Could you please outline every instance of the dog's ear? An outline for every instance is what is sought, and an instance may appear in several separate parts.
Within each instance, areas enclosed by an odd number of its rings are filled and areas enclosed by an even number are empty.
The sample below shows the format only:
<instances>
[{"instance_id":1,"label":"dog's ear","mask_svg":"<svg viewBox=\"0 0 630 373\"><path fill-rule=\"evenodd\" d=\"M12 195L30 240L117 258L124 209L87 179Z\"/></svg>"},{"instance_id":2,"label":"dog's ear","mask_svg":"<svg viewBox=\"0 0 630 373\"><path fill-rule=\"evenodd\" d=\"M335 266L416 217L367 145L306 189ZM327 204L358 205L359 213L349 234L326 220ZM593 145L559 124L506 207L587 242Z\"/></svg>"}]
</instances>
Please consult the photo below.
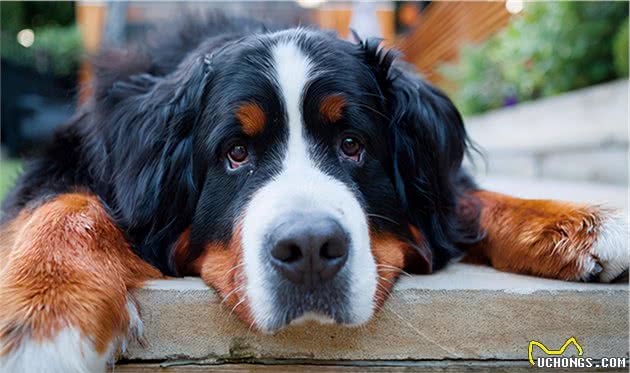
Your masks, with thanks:
<instances>
[{"instance_id":1,"label":"dog's ear","mask_svg":"<svg viewBox=\"0 0 630 373\"><path fill-rule=\"evenodd\" d=\"M91 164L110 165L107 169L91 170L114 186L109 192L112 200L112 214L117 222L133 235L147 238L150 242L141 242L143 247L150 248L153 252L143 253L153 263L165 263L169 260L157 259L165 248L159 246L173 238L164 236L171 232L176 232L191 222L180 221L181 217L191 216L197 201L203 175L195 175L193 159L193 129L204 116L204 101L212 73L207 55L183 61L175 71L166 76L156 76L145 73L131 76L112 83L107 93L95 99L93 131L100 132L91 138L96 142L90 148L98 150L98 156L108 159Z\"/></svg>"},{"instance_id":2,"label":"dog's ear","mask_svg":"<svg viewBox=\"0 0 630 373\"><path fill-rule=\"evenodd\" d=\"M458 192L455 182L467 147L467 137L461 116L451 101L443 92L424 81L408 66L397 59L398 55L397 51L381 48L381 39L368 39L360 44L370 65L373 69L384 99L385 112L390 121L388 127L389 164L386 166L401 202L408 213L412 224L418 228L432 249L433 265L434 270L440 267L456 252L455 244L463 239L465 235L455 217L455 211Z\"/></svg>"}]
</instances>

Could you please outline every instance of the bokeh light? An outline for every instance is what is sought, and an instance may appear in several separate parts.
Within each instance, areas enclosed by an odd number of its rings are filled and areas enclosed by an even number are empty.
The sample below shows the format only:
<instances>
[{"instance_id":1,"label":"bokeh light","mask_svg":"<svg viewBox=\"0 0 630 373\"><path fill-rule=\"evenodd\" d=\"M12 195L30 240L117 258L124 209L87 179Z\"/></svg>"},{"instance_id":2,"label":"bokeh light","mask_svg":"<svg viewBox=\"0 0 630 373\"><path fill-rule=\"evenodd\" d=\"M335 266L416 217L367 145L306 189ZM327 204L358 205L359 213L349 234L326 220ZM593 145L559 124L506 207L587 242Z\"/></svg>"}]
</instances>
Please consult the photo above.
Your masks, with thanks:
<instances>
[{"instance_id":1,"label":"bokeh light","mask_svg":"<svg viewBox=\"0 0 630 373\"><path fill-rule=\"evenodd\" d=\"M24 29L20 31L19 31L17 35L17 40L19 44L26 48L28 48L32 46L35 40L35 35L33 30L31 29Z\"/></svg>"},{"instance_id":2,"label":"bokeh light","mask_svg":"<svg viewBox=\"0 0 630 373\"><path fill-rule=\"evenodd\" d=\"M523 1L521 0L507 0L505 5L508 12L512 14L516 14L522 11L524 6Z\"/></svg>"}]
</instances>

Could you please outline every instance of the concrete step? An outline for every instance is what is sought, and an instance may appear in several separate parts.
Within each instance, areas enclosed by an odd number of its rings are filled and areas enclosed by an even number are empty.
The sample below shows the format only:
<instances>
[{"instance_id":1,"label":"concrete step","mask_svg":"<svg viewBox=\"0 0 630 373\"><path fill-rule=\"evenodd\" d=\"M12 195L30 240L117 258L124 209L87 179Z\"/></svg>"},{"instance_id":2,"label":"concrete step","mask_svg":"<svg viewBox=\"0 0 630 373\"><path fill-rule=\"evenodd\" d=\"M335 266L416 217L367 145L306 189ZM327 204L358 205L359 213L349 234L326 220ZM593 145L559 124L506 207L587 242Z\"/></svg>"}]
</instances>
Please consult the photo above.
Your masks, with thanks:
<instances>
[{"instance_id":1,"label":"concrete step","mask_svg":"<svg viewBox=\"0 0 630 373\"><path fill-rule=\"evenodd\" d=\"M249 372L272 373L301 373L305 372L322 373L406 373L414 372L441 373L483 372L514 373L532 373L532 367L527 362L481 361L373 361L315 362L311 361L296 363L284 361L266 361L262 363L217 363L187 364L175 365L166 363L162 364L156 363L134 363L116 366L115 373L152 373L156 372L173 373L198 373L205 372L238 373ZM592 373L593 369L579 368L554 368L552 373L570 373L585 372ZM596 372L627 372L627 369L599 368Z\"/></svg>"},{"instance_id":2,"label":"concrete step","mask_svg":"<svg viewBox=\"0 0 630 373\"><path fill-rule=\"evenodd\" d=\"M360 328L345 328L329 325L308 324L283 330L275 335L262 335L253 332L221 305L219 297L200 280L193 278L153 281L135 292L140 305L145 328L146 345L132 344L124 357L136 361L176 361L180 363L254 362L314 359L321 361L441 361L463 362L497 361L518 366L526 365L529 340L538 340L550 349L557 349L570 337L576 337L584 351L584 357L628 357L628 284L595 284L573 283L503 273L488 267L462 264L454 264L434 275L404 277L396 287L390 300L373 321Z\"/></svg>"},{"instance_id":3,"label":"concrete step","mask_svg":"<svg viewBox=\"0 0 630 373\"><path fill-rule=\"evenodd\" d=\"M479 175L484 174L537 178L559 178L569 180L588 180L628 185L628 79L623 79L521 104L516 106L500 109L465 119L466 127L472 139L483 149L488 165L478 170ZM479 164L483 163L476 153L471 156Z\"/></svg>"},{"instance_id":4,"label":"concrete step","mask_svg":"<svg viewBox=\"0 0 630 373\"><path fill-rule=\"evenodd\" d=\"M521 198L538 199L553 199L580 203L595 204L622 209L628 210L628 194L629 190L627 185L623 186L614 184L608 184L588 182L581 182L549 179L539 180L533 180L525 178L487 176L477 178L479 186L485 189L510 195Z\"/></svg>"},{"instance_id":5,"label":"concrete step","mask_svg":"<svg viewBox=\"0 0 630 373\"><path fill-rule=\"evenodd\" d=\"M621 79L554 96L488 112L477 116L465 118L466 127L472 139L489 152L505 154L546 153L588 148L598 148L628 145L628 89L629 83L627 79Z\"/></svg>"}]
</instances>

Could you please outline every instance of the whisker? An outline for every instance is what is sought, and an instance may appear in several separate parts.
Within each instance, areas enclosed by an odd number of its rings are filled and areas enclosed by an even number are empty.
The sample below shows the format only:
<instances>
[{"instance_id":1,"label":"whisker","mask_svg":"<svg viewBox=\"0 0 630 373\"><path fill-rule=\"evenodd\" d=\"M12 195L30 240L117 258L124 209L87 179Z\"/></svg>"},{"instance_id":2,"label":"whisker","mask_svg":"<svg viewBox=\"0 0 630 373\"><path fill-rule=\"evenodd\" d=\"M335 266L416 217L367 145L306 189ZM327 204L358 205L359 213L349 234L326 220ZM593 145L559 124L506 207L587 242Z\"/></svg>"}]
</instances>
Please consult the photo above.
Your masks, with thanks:
<instances>
[{"instance_id":1,"label":"whisker","mask_svg":"<svg viewBox=\"0 0 630 373\"><path fill-rule=\"evenodd\" d=\"M245 287L245 285L243 284L238 286L227 294L220 303L220 305L224 305L222 304L226 301L233 295L239 291L244 289Z\"/></svg>"},{"instance_id":2,"label":"whisker","mask_svg":"<svg viewBox=\"0 0 630 373\"><path fill-rule=\"evenodd\" d=\"M411 277L413 276L409 274L402 271L397 270L379 269L381 270L377 270L381 273L396 273L397 275L401 275L407 277Z\"/></svg>"},{"instance_id":3,"label":"whisker","mask_svg":"<svg viewBox=\"0 0 630 373\"><path fill-rule=\"evenodd\" d=\"M386 301L389 296L390 296L392 291L393 291L393 287L389 290L384 287L381 283L377 282L377 290L375 295L376 299L375 310L374 308L375 313L378 312L386 312L389 310L385 308Z\"/></svg>"},{"instance_id":4,"label":"whisker","mask_svg":"<svg viewBox=\"0 0 630 373\"><path fill-rule=\"evenodd\" d=\"M232 314L238 306L242 304L245 300L246 298L244 297L233 307L228 316Z\"/></svg>"},{"instance_id":5,"label":"whisker","mask_svg":"<svg viewBox=\"0 0 630 373\"><path fill-rule=\"evenodd\" d=\"M367 109L380 116L390 122L391 120L389 117L370 106L358 103L355 103L354 105L362 108Z\"/></svg>"},{"instance_id":6,"label":"whisker","mask_svg":"<svg viewBox=\"0 0 630 373\"><path fill-rule=\"evenodd\" d=\"M383 95L379 94L375 94L367 92L359 92L361 93L357 93L357 95L362 96L369 96L378 98L382 99L384 98Z\"/></svg>"},{"instance_id":7,"label":"whisker","mask_svg":"<svg viewBox=\"0 0 630 373\"><path fill-rule=\"evenodd\" d=\"M399 225L399 223L392 219L385 216L379 215L380 214L367 213L369 214L365 214L369 217L373 217L382 219L390 222L394 224Z\"/></svg>"},{"instance_id":8,"label":"whisker","mask_svg":"<svg viewBox=\"0 0 630 373\"><path fill-rule=\"evenodd\" d=\"M399 273L402 271L399 269L383 267L381 268L377 268L378 272L391 273Z\"/></svg>"},{"instance_id":9,"label":"whisker","mask_svg":"<svg viewBox=\"0 0 630 373\"><path fill-rule=\"evenodd\" d=\"M224 277L228 275L231 272L240 267L244 266L245 263L243 262L240 263L234 266L224 273Z\"/></svg>"},{"instance_id":10,"label":"whisker","mask_svg":"<svg viewBox=\"0 0 630 373\"><path fill-rule=\"evenodd\" d=\"M250 333L253 333L253 328L255 324L255 322L253 319L250 323L248 331L248 335L249 337Z\"/></svg>"},{"instance_id":11,"label":"whisker","mask_svg":"<svg viewBox=\"0 0 630 373\"><path fill-rule=\"evenodd\" d=\"M383 284L377 283L377 286L380 286L380 289L386 294L383 294L384 298L383 300L391 295L392 289L389 290L382 285Z\"/></svg>"},{"instance_id":12,"label":"whisker","mask_svg":"<svg viewBox=\"0 0 630 373\"><path fill-rule=\"evenodd\" d=\"M377 281L377 286L380 286L382 289L383 290L389 293L391 292L391 289L387 289L384 285L378 282Z\"/></svg>"},{"instance_id":13,"label":"whisker","mask_svg":"<svg viewBox=\"0 0 630 373\"><path fill-rule=\"evenodd\" d=\"M383 277L381 276L379 276L379 280L380 279L388 283L393 285L394 283L395 282L391 280Z\"/></svg>"},{"instance_id":14,"label":"whisker","mask_svg":"<svg viewBox=\"0 0 630 373\"><path fill-rule=\"evenodd\" d=\"M388 271L391 272L398 271L399 273L409 277L412 275L402 269L394 266L383 264L376 264L377 269L380 267L387 269L391 269L393 271Z\"/></svg>"}]
</instances>

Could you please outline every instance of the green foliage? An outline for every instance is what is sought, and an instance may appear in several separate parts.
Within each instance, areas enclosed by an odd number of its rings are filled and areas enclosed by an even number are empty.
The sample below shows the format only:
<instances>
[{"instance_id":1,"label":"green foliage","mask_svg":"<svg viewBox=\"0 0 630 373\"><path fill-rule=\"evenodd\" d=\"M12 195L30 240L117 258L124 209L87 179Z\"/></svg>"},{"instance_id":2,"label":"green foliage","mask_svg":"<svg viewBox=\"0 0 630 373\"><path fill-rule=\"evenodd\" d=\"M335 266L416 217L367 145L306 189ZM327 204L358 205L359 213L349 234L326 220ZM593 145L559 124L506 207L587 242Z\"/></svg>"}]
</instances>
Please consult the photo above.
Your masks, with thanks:
<instances>
[{"instance_id":1,"label":"green foliage","mask_svg":"<svg viewBox=\"0 0 630 373\"><path fill-rule=\"evenodd\" d=\"M82 51L80 33L74 22L74 8L72 3L68 2L0 2L2 32L0 41L2 45L0 52L2 58L23 66L27 66L35 69L41 73L48 73L60 76L66 76L74 73L77 69ZM17 42L17 34L21 29L31 28L35 35L35 41L31 47L25 48Z\"/></svg>"},{"instance_id":2,"label":"green foliage","mask_svg":"<svg viewBox=\"0 0 630 373\"><path fill-rule=\"evenodd\" d=\"M26 48L17 43L15 35L11 34L8 35L2 34L2 49L0 50L2 58L12 61L20 65L27 66L34 68L41 73L48 73L59 76L67 76L76 72L82 51L81 38L80 32L76 26L65 27L53 26L34 29L35 41L31 47Z\"/></svg>"},{"instance_id":3,"label":"green foliage","mask_svg":"<svg viewBox=\"0 0 630 373\"><path fill-rule=\"evenodd\" d=\"M21 2L9 1L5 2L0 2L0 25L3 33L11 31L15 32L19 30L24 27L24 3Z\"/></svg>"},{"instance_id":4,"label":"green foliage","mask_svg":"<svg viewBox=\"0 0 630 373\"><path fill-rule=\"evenodd\" d=\"M46 26L69 26L74 24L74 6L73 2L65 1L2 1L0 4L0 19L2 32L16 32L25 28L34 28Z\"/></svg>"},{"instance_id":5,"label":"green foliage","mask_svg":"<svg viewBox=\"0 0 630 373\"><path fill-rule=\"evenodd\" d=\"M628 16L628 4L623 2L541 2L537 3L526 3L523 15L514 17L508 27L481 44L474 46L467 46L462 49L460 63L444 66L439 70L458 87L452 94L461 111L467 115L482 112L509 104L548 96L617 78L613 63L611 43L614 34L618 27Z\"/></svg>"},{"instance_id":6,"label":"green foliage","mask_svg":"<svg viewBox=\"0 0 630 373\"><path fill-rule=\"evenodd\" d=\"M6 194L15 183L16 180L22 169L22 164L20 161L12 159L0 159L0 202Z\"/></svg>"},{"instance_id":7,"label":"green foliage","mask_svg":"<svg viewBox=\"0 0 630 373\"><path fill-rule=\"evenodd\" d=\"M619 76L629 76L629 29L628 18L622 24L619 29L614 39L613 44L613 49L614 63L616 71Z\"/></svg>"}]
</instances>

